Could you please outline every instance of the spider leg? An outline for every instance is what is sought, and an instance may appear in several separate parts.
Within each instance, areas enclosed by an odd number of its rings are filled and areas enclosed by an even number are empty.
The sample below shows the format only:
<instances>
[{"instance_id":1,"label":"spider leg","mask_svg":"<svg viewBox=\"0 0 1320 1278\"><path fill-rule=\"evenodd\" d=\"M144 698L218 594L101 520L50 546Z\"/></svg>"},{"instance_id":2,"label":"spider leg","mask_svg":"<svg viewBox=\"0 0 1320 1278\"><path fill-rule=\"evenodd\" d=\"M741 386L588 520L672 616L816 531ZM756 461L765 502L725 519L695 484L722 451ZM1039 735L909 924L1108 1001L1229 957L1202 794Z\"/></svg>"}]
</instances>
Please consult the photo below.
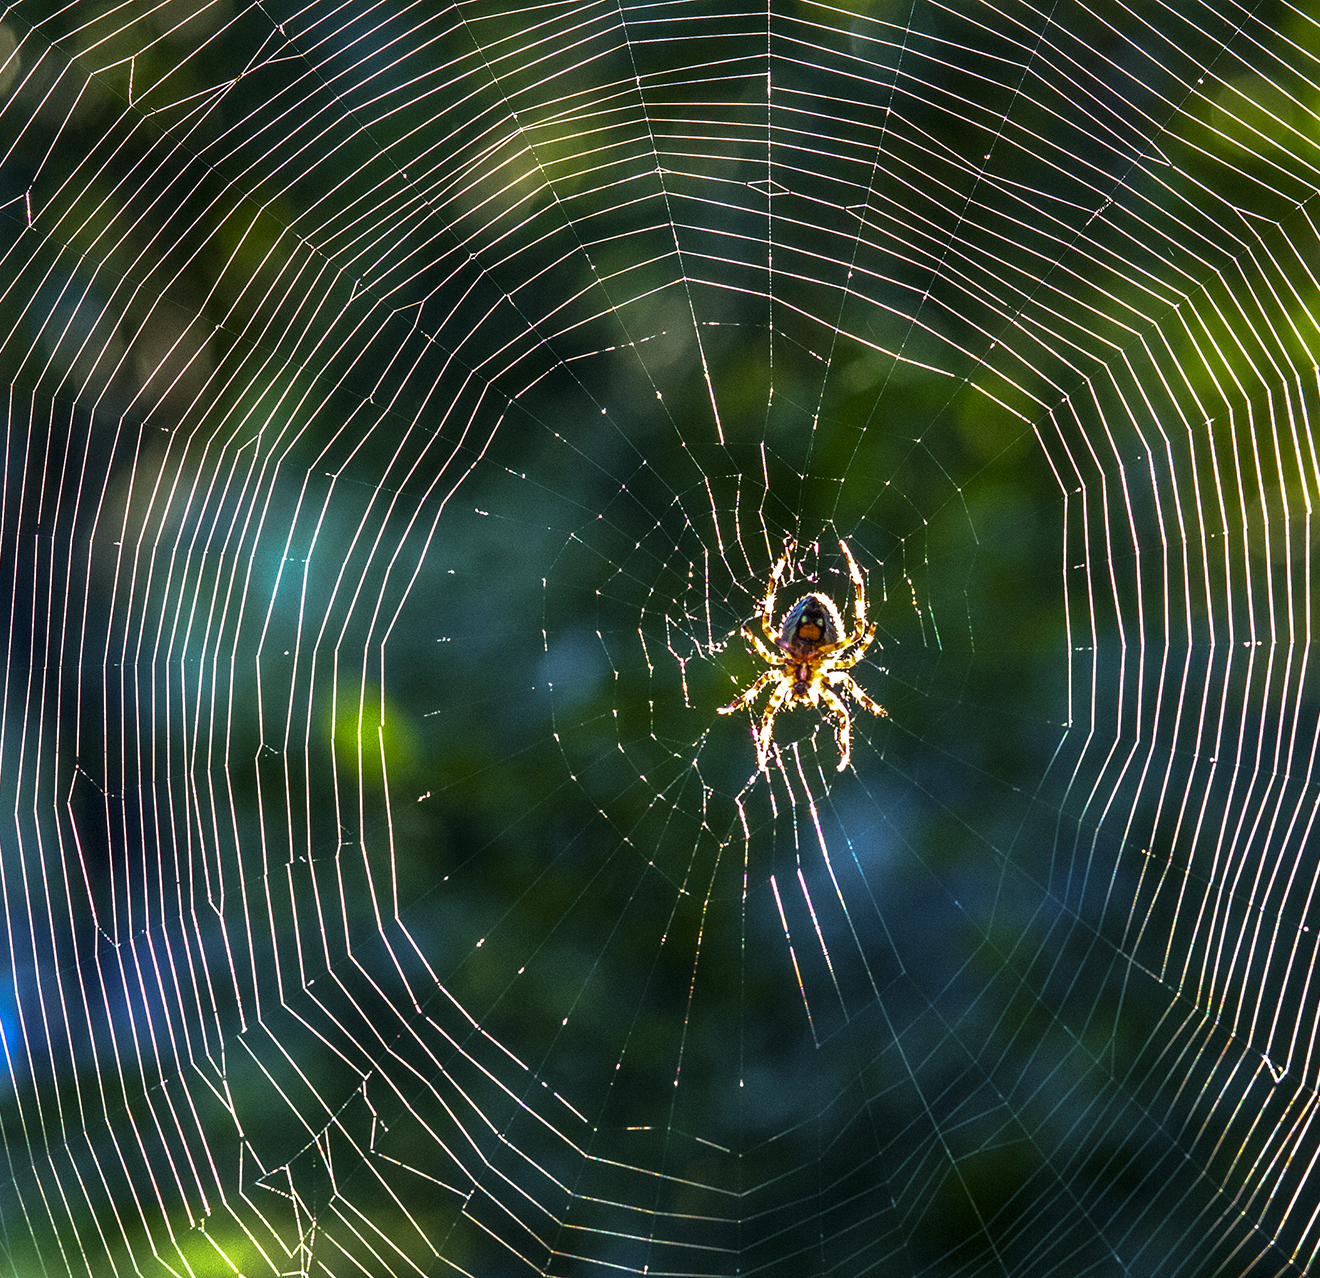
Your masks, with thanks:
<instances>
[{"instance_id":1,"label":"spider leg","mask_svg":"<svg viewBox=\"0 0 1320 1278\"><path fill-rule=\"evenodd\" d=\"M888 717L887 710L867 694L849 674L837 670L826 673L825 678L832 686L840 691L846 691L859 706L880 717Z\"/></svg>"},{"instance_id":2,"label":"spider leg","mask_svg":"<svg viewBox=\"0 0 1320 1278\"><path fill-rule=\"evenodd\" d=\"M785 678L772 694L760 724L759 735L754 729L754 734L757 744L758 769L768 774L769 755L772 742L773 721L791 694L793 685ZM777 675L778 672L769 672Z\"/></svg>"},{"instance_id":3,"label":"spider leg","mask_svg":"<svg viewBox=\"0 0 1320 1278\"><path fill-rule=\"evenodd\" d=\"M840 545L848 564L850 576L854 585L855 594L854 603L855 628L852 642L860 642L867 627L867 616L864 577L846 541L840 538Z\"/></svg>"},{"instance_id":4,"label":"spider leg","mask_svg":"<svg viewBox=\"0 0 1320 1278\"><path fill-rule=\"evenodd\" d=\"M878 623L872 622L867 627L865 632L859 640L855 641L850 639L843 647L847 648L849 644L855 644L852 651L841 652L837 649L830 653L830 666L834 669L848 668L857 664L875 639Z\"/></svg>"},{"instance_id":5,"label":"spider leg","mask_svg":"<svg viewBox=\"0 0 1320 1278\"><path fill-rule=\"evenodd\" d=\"M850 758L851 718L845 703L829 688L822 686L819 692L820 700L824 704L826 711L835 722L836 741L840 756L837 771L843 772L848 766Z\"/></svg>"},{"instance_id":6,"label":"spider leg","mask_svg":"<svg viewBox=\"0 0 1320 1278\"><path fill-rule=\"evenodd\" d=\"M756 681L730 703L719 708L717 712L721 714L731 714L750 705L767 685L780 677L780 672L777 668L762 673Z\"/></svg>"},{"instance_id":7,"label":"spider leg","mask_svg":"<svg viewBox=\"0 0 1320 1278\"><path fill-rule=\"evenodd\" d=\"M796 544L792 538L786 538L783 551L771 572L767 591L762 601L761 616L762 629L772 648L777 647L779 637L774 628L774 607L777 591L784 573L790 564ZM762 658L776 663L780 658L777 653L767 658L763 652Z\"/></svg>"},{"instance_id":8,"label":"spider leg","mask_svg":"<svg viewBox=\"0 0 1320 1278\"><path fill-rule=\"evenodd\" d=\"M840 546L845 556L854 588L854 627L851 634L835 643L817 648L818 655L825 656L843 652L856 646L856 651L848 654L844 660L830 663L836 665L851 665L858 661L874 639L876 628L875 624L868 624L864 579L861 571L846 542L840 539Z\"/></svg>"},{"instance_id":9,"label":"spider leg","mask_svg":"<svg viewBox=\"0 0 1320 1278\"><path fill-rule=\"evenodd\" d=\"M778 667L783 663L784 657L783 653L769 648L761 638L753 631L745 626L742 631L743 636L752 647L759 657L768 664Z\"/></svg>"}]
</instances>

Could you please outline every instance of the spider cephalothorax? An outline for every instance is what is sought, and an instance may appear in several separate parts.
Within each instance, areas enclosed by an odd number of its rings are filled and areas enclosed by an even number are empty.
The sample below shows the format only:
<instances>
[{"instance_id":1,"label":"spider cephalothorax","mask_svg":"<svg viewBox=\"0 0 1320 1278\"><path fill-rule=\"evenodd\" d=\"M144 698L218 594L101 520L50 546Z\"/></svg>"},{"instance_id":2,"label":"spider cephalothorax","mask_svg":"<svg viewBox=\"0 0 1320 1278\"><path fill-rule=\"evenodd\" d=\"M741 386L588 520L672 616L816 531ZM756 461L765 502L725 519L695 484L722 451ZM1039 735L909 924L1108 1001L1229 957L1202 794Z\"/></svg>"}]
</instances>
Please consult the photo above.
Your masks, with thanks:
<instances>
[{"instance_id":1,"label":"spider cephalothorax","mask_svg":"<svg viewBox=\"0 0 1320 1278\"><path fill-rule=\"evenodd\" d=\"M871 698L845 670L857 663L874 640L877 624L867 621L864 578L845 541L840 542L855 590L853 630L849 632L837 607L827 595L815 591L804 596L787 612L776 633L773 620L776 593L791 563L796 546L790 538L772 571L759 613L765 640L747 625L741 632L769 669L732 702L718 709L722 715L749 708L766 686L774 686L761 721L753 726L759 769L768 772L774 717L783 709L805 704L822 709L833 720L840 757L837 770L844 771L850 760L851 716L840 692L877 716L887 716L887 711Z\"/></svg>"}]
</instances>

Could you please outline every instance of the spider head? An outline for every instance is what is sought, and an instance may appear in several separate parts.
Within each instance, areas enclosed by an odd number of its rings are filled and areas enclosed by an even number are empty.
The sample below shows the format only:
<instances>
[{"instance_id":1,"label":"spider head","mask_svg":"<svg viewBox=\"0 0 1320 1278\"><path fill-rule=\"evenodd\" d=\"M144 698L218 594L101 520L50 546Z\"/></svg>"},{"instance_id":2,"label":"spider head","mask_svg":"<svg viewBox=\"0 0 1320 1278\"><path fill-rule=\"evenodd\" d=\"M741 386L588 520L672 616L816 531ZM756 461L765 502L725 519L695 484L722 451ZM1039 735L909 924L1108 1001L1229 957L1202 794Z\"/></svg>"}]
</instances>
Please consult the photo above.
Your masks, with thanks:
<instances>
[{"instance_id":1,"label":"spider head","mask_svg":"<svg viewBox=\"0 0 1320 1278\"><path fill-rule=\"evenodd\" d=\"M790 654L808 656L821 647L838 643L843 629L842 620L835 605L827 596L812 591L797 602L785 616L778 640L778 645Z\"/></svg>"}]
</instances>

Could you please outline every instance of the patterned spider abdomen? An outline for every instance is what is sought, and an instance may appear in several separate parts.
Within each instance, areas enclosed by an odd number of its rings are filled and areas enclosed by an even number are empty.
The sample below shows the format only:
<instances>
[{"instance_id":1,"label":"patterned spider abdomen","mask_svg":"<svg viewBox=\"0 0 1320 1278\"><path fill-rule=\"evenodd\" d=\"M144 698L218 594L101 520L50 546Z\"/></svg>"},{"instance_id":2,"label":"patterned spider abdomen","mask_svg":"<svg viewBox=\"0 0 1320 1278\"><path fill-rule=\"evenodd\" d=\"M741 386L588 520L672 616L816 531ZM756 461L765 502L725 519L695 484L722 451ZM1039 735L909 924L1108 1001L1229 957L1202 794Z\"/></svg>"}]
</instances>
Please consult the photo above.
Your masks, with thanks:
<instances>
[{"instance_id":1,"label":"patterned spider abdomen","mask_svg":"<svg viewBox=\"0 0 1320 1278\"><path fill-rule=\"evenodd\" d=\"M780 647L791 653L808 654L820 647L838 643L842 623L832 602L822 595L813 592L803 597L785 616L778 641Z\"/></svg>"}]
</instances>

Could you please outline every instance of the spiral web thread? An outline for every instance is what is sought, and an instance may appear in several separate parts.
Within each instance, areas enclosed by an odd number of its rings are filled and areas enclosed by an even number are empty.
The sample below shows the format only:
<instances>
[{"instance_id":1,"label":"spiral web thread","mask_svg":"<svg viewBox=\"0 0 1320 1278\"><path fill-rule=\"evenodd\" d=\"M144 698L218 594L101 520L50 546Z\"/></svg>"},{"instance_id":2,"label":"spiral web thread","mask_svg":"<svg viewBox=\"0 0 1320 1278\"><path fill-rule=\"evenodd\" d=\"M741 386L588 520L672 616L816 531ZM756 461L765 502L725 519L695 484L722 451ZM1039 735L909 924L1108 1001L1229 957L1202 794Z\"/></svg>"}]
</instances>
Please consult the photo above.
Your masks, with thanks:
<instances>
[{"instance_id":1,"label":"spiral web thread","mask_svg":"<svg viewBox=\"0 0 1320 1278\"><path fill-rule=\"evenodd\" d=\"M1317 326L1317 24L1302 8L771 5L209 4L11 5L0 24L0 361L8 396L0 528L5 683L0 711L0 878L6 929L3 1241L13 1273L1220 1273L1307 1273L1320 1246L1315 1130L1317 701L1310 660ZM768 769L758 772L746 714L714 713L762 670L740 640L788 535L801 545L775 615L812 588L849 607L841 539L864 570L880 642L853 672L890 718L852 709L852 767L837 775L833 726L810 708L782 715Z\"/></svg>"}]
</instances>

